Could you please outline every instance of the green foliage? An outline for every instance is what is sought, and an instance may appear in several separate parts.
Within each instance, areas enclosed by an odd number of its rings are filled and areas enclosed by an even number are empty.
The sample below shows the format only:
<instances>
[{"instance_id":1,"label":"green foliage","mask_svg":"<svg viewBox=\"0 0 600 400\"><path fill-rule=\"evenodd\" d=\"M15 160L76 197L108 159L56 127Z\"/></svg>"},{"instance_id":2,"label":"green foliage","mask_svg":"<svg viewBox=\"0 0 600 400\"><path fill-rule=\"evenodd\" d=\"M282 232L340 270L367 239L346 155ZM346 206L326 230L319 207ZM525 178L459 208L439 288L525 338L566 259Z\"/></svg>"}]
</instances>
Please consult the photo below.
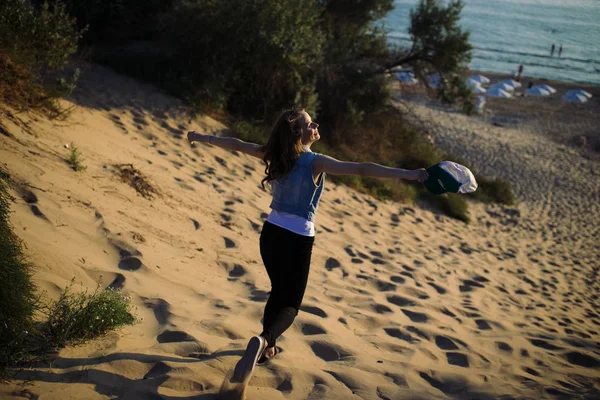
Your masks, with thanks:
<instances>
[{"instance_id":1,"label":"green foliage","mask_svg":"<svg viewBox=\"0 0 600 400\"><path fill-rule=\"evenodd\" d=\"M421 197L428 203L437 208L445 214L451 217L462 221L466 223L470 223L470 218L468 212L468 204L462 195L456 194L446 193L442 195L433 195L423 190L421 192Z\"/></svg>"},{"instance_id":2,"label":"green foliage","mask_svg":"<svg viewBox=\"0 0 600 400\"><path fill-rule=\"evenodd\" d=\"M258 123L252 123L245 120L240 119L233 122L231 126L231 130L233 135L238 138L242 140L260 144L265 144L268 140L269 134L268 127L262 124Z\"/></svg>"},{"instance_id":3,"label":"green foliage","mask_svg":"<svg viewBox=\"0 0 600 400\"><path fill-rule=\"evenodd\" d=\"M165 17L165 40L172 46L182 66L182 79L190 90L187 97L196 103L205 103L211 106L222 105L235 114L258 118L267 118L280 109L301 103L310 113L317 106L315 90L315 69L321 62L323 36L318 28L319 14L312 0L233 0L228 2L203 0L181 0Z\"/></svg>"},{"instance_id":4,"label":"green foliage","mask_svg":"<svg viewBox=\"0 0 600 400\"><path fill-rule=\"evenodd\" d=\"M19 107L28 108L32 107L44 109L57 113L60 108L55 99L71 90L77 78L78 70L72 78L58 76L63 70L71 55L75 53L80 33L74 27L74 20L66 14L63 4L59 2L51 6L45 1L38 10L27 0L0 1L0 96L9 103Z\"/></svg>"},{"instance_id":5,"label":"green foliage","mask_svg":"<svg viewBox=\"0 0 600 400\"><path fill-rule=\"evenodd\" d=\"M81 155L80 151L77 147L76 148L72 142L70 145L71 150L69 157L67 160L68 164L76 171L83 171L87 169L87 167L82 164Z\"/></svg>"},{"instance_id":6,"label":"green foliage","mask_svg":"<svg viewBox=\"0 0 600 400\"><path fill-rule=\"evenodd\" d=\"M160 30L159 16L174 4L174 0L147 0L143 1L135 0L51 0L55 3L63 3L68 13L76 19L79 29L86 29L83 41L87 44L99 45L118 44L132 40L149 40L157 37Z\"/></svg>"},{"instance_id":7,"label":"green foliage","mask_svg":"<svg viewBox=\"0 0 600 400\"><path fill-rule=\"evenodd\" d=\"M20 241L15 235L9 221L9 208L11 197L8 192L9 175L0 168L0 255L0 279L3 283L0 287L0 361L0 377L6 376L7 368L42 357L46 351L69 344L94 338L110 330L134 323L135 319L131 312L130 299L113 290L100 290L100 286L91 294L86 291L76 294L71 292L72 283L62 292L58 301L45 304L36 294L36 288L32 280L33 267L25 258ZM40 314L47 318L40 321L36 319Z\"/></svg>"},{"instance_id":8,"label":"green foliage","mask_svg":"<svg viewBox=\"0 0 600 400\"><path fill-rule=\"evenodd\" d=\"M509 205L515 205L515 199L514 194L510 186L507 182L499 180L491 180L481 177L476 178L479 186L476 192L469 195L479 201L486 202L494 202Z\"/></svg>"},{"instance_id":9,"label":"green foliage","mask_svg":"<svg viewBox=\"0 0 600 400\"><path fill-rule=\"evenodd\" d=\"M321 28L326 36L323 55L324 61L318 70L318 83L317 87L320 104L319 119L323 138L332 145L337 146L344 142L344 138L350 134L353 128L361 124L367 114L377 111L384 107L389 98L388 84L383 75L368 73L378 67L388 54L388 48L385 32L373 24L393 8L393 0L355 0L345 1L331 0L323 2L323 22Z\"/></svg>"},{"instance_id":10,"label":"green foliage","mask_svg":"<svg viewBox=\"0 0 600 400\"><path fill-rule=\"evenodd\" d=\"M5 171L0 170L0 255L0 279L2 283L0 287L0 344L0 376L6 366L19 360L22 349L22 345L33 325L32 319L37 306L37 300L35 294L35 286L31 279L32 267L25 259L22 252L21 241L14 235L9 219L9 207L11 198L8 192L9 177Z\"/></svg>"},{"instance_id":11,"label":"green foliage","mask_svg":"<svg viewBox=\"0 0 600 400\"><path fill-rule=\"evenodd\" d=\"M459 24L460 16L464 3L460 0L453 0L445 4L440 0L420 0L416 8L410 12L411 23L409 28L412 44L411 49L397 49L390 54L392 61L388 62L381 71L400 65L413 67L416 76L423 82L427 82L427 76L431 74L438 74L440 78L440 84L437 89L437 97L444 104L459 104L468 114L474 111L472 91L466 87L466 65L470 62L472 54L472 47L469 42L469 32L460 28Z\"/></svg>"},{"instance_id":12,"label":"green foliage","mask_svg":"<svg viewBox=\"0 0 600 400\"><path fill-rule=\"evenodd\" d=\"M91 339L107 332L135 322L135 318L131 312L130 299L119 291L110 289L101 290L99 284L93 293L88 293L87 290L77 293L71 293L74 279L62 292L58 301L52 302L42 309L47 318L46 322L41 327L40 332L50 347L60 347L70 344Z\"/></svg>"}]
</instances>

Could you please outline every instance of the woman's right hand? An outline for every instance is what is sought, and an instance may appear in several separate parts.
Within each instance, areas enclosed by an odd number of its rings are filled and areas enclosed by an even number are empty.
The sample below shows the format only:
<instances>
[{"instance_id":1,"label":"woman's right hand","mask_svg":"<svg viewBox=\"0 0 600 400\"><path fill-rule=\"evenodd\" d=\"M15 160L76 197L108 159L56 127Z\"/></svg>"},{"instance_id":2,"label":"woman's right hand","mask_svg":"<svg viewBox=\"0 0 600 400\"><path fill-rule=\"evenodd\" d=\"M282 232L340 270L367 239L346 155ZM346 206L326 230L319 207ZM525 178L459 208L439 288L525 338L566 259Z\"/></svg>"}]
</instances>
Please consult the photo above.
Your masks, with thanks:
<instances>
[{"instance_id":1,"label":"woman's right hand","mask_svg":"<svg viewBox=\"0 0 600 400\"><path fill-rule=\"evenodd\" d=\"M411 171L411 180L415 180L422 183L423 182L428 179L429 176L425 168L419 168L421 169L416 169Z\"/></svg>"},{"instance_id":2,"label":"woman's right hand","mask_svg":"<svg viewBox=\"0 0 600 400\"><path fill-rule=\"evenodd\" d=\"M187 135L187 139L190 145L191 144L194 142L198 142L199 140L198 136L200 135L198 133L194 131L190 131Z\"/></svg>"}]
</instances>

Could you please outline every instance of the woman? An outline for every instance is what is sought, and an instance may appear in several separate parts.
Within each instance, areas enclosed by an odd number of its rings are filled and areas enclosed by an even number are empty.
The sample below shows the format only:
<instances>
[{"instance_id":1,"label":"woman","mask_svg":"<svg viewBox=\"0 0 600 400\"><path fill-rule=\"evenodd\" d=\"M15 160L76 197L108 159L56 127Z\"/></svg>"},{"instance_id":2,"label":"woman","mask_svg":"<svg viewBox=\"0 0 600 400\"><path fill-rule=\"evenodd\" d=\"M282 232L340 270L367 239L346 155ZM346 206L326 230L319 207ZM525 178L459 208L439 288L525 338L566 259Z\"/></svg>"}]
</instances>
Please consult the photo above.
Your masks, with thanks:
<instances>
[{"instance_id":1,"label":"woman","mask_svg":"<svg viewBox=\"0 0 600 400\"><path fill-rule=\"evenodd\" d=\"M263 226L260 238L260 253L271 283L271 292L265 308L262 334L251 338L244 355L237 364L231 382L248 382L257 361L262 362L276 355L276 339L291 326L299 310L306 287L315 232L314 223L315 215L323 189L326 174L341 175L354 175L422 181L428 179L426 169L408 170L387 167L373 163L342 162L325 155L314 153L310 150L311 145L320 139L318 125L304 109L283 111L275 123L268 142L263 146L233 138L223 138L200 134L193 131L188 133L188 142L202 142L245 153L263 160L266 166L262 184L271 183L273 198L270 206L272 210Z\"/></svg>"}]
</instances>

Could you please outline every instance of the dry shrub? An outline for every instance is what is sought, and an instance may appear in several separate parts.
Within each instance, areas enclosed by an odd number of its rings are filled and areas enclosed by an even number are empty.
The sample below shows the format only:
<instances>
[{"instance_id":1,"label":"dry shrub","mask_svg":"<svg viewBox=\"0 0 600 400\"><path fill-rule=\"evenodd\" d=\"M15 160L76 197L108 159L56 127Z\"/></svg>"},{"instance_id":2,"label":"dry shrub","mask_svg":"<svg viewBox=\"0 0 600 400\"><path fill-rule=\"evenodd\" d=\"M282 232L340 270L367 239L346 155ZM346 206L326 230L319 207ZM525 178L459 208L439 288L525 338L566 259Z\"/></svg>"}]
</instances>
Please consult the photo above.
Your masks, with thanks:
<instances>
[{"instance_id":1,"label":"dry shrub","mask_svg":"<svg viewBox=\"0 0 600 400\"><path fill-rule=\"evenodd\" d=\"M118 164L114 166L116 169L116 173L120 178L124 182L128 184L132 187L143 197L147 199L153 199L154 195L158 194L158 191L151 185L146 177L138 170L134 168L132 164Z\"/></svg>"}]
</instances>

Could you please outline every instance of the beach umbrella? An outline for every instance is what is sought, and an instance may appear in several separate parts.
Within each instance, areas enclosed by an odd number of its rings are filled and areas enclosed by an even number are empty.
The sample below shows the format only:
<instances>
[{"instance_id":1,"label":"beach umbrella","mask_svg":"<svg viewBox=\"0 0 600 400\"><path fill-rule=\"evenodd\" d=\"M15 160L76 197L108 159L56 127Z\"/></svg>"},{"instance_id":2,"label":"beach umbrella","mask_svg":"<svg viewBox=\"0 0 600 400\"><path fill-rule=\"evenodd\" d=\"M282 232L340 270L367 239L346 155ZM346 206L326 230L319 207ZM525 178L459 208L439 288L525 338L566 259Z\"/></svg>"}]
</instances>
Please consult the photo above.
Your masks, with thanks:
<instances>
[{"instance_id":1,"label":"beach umbrella","mask_svg":"<svg viewBox=\"0 0 600 400\"><path fill-rule=\"evenodd\" d=\"M470 80L473 80L480 83L481 84L489 84L490 82L490 80L486 77L482 75L476 75L470 77Z\"/></svg>"},{"instance_id":2,"label":"beach umbrella","mask_svg":"<svg viewBox=\"0 0 600 400\"><path fill-rule=\"evenodd\" d=\"M479 87L481 86L481 83L477 81L472 79L468 79L467 82L467 86L468 88Z\"/></svg>"},{"instance_id":3,"label":"beach umbrella","mask_svg":"<svg viewBox=\"0 0 600 400\"><path fill-rule=\"evenodd\" d=\"M512 79L508 79L501 82L500 83L506 84L511 86L515 89L520 88L522 87L521 83L516 81Z\"/></svg>"},{"instance_id":4,"label":"beach umbrella","mask_svg":"<svg viewBox=\"0 0 600 400\"><path fill-rule=\"evenodd\" d=\"M497 88L492 88L488 90L487 89L486 96L493 97L506 98L510 98L511 96L510 92L505 91L500 88L496 87Z\"/></svg>"},{"instance_id":5,"label":"beach umbrella","mask_svg":"<svg viewBox=\"0 0 600 400\"><path fill-rule=\"evenodd\" d=\"M588 98L588 99L592 97L592 94L589 93L581 89L574 89L576 90L571 90L568 92L566 93L572 92L576 92L583 95Z\"/></svg>"},{"instance_id":6,"label":"beach umbrella","mask_svg":"<svg viewBox=\"0 0 600 400\"><path fill-rule=\"evenodd\" d=\"M482 94L486 93L486 89L480 86L473 86L471 89L473 93L478 94Z\"/></svg>"},{"instance_id":7,"label":"beach umbrella","mask_svg":"<svg viewBox=\"0 0 600 400\"><path fill-rule=\"evenodd\" d=\"M506 83L500 82L493 84L489 87L492 88L498 88L507 92L511 92L514 91L514 87Z\"/></svg>"},{"instance_id":8,"label":"beach umbrella","mask_svg":"<svg viewBox=\"0 0 600 400\"><path fill-rule=\"evenodd\" d=\"M567 101L574 103L584 103L588 101L588 97L576 91L568 91L562 98Z\"/></svg>"},{"instance_id":9,"label":"beach umbrella","mask_svg":"<svg viewBox=\"0 0 600 400\"><path fill-rule=\"evenodd\" d=\"M437 73L433 73L435 74L428 75L427 78L427 83L430 88L438 88L440 84L440 75Z\"/></svg>"},{"instance_id":10,"label":"beach umbrella","mask_svg":"<svg viewBox=\"0 0 600 400\"><path fill-rule=\"evenodd\" d=\"M525 91L526 94L537 96L547 96L551 94L549 91L542 88L538 86L535 86Z\"/></svg>"},{"instance_id":11,"label":"beach umbrella","mask_svg":"<svg viewBox=\"0 0 600 400\"><path fill-rule=\"evenodd\" d=\"M556 90L550 86L546 84L542 84L540 85L536 85L531 88L532 89L538 88L542 89L546 91L550 94L556 93Z\"/></svg>"},{"instance_id":12,"label":"beach umbrella","mask_svg":"<svg viewBox=\"0 0 600 400\"><path fill-rule=\"evenodd\" d=\"M412 72L400 71L402 72L398 72L396 76L398 81L405 83L414 83L418 82L413 73Z\"/></svg>"}]
</instances>

